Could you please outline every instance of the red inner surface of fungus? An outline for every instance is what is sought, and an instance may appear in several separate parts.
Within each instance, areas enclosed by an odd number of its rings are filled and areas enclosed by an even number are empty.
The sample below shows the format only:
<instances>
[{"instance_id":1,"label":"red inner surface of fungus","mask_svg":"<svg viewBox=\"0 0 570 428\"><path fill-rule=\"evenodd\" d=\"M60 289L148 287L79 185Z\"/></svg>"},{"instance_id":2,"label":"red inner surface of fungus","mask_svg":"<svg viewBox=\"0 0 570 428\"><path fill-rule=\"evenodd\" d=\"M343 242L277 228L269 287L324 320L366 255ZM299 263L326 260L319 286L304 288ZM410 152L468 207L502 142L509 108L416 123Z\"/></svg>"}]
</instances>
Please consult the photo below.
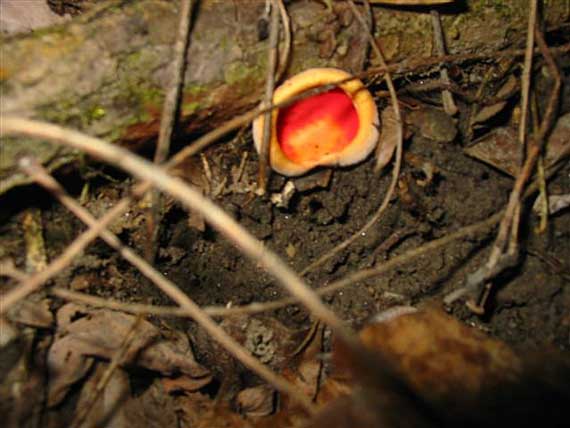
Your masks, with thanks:
<instances>
[{"instance_id":1,"label":"red inner surface of fungus","mask_svg":"<svg viewBox=\"0 0 570 428\"><path fill-rule=\"evenodd\" d=\"M337 88L330 91L301 100L279 111L277 121L277 137L281 148L286 157L293 161L301 163L305 161L318 161L322 156L334 152L338 152L345 148L352 140L358 131L359 121L357 112L351 99L343 90Z\"/></svg>"}]
</instances>

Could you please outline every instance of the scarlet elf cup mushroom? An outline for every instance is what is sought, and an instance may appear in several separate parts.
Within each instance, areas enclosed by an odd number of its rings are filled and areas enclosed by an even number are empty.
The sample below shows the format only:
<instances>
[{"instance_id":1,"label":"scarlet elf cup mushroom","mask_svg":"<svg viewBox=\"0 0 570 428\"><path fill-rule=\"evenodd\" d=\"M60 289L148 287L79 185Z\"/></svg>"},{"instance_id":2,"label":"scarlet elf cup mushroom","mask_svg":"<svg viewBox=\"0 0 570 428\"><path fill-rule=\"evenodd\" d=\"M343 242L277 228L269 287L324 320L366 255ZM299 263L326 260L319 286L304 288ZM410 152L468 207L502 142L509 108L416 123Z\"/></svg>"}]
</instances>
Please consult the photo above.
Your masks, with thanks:
<instances>
[{"instance_id":1,"label":"scarlet elf cup mushroom","mask_svg":"<svg viewBox=\"0 0 570 428\"><path fill-rule=\"evenodd\" d=\"M351 165L364 160L374 148L378 140L378 129L379 121L377 108L371 95L360 80L352 79L338 84L335 88L297 101L286 107L274 110L271 117L271 135L269 153L270 165L275 171L288 176L295 176L303 174L317 166ZM307 90L329 84L335 84L351 77L349 73L342 70L331 68L316 68L304 71L290 78L275 90L273 100L274 104L279 104ZM262 145L265 116L261 115L253 123L253 139L258 153Z\"/></svg>"}]
</instances>

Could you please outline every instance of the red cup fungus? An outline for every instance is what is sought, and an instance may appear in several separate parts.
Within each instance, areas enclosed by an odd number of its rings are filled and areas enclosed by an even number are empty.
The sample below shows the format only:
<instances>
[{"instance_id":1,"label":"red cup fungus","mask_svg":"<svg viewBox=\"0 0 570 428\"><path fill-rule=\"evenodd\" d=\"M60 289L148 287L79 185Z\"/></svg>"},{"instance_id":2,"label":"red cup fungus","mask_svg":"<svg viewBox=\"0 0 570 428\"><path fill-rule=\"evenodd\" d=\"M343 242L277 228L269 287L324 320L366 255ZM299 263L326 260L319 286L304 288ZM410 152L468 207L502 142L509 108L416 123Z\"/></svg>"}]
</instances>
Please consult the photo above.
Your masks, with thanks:
<instances>
[{"instance_id":1,"label":"red cup fungus","mask_svg":"<svg viewBox=\"0 0 570 428\"><path fill-rule=\"evenodd\" d=\"M354 79L339 84L334 89L299 100L288 106L274 110L272 117L272 128L269 151L270 165L275 171L288 176L300 175L317 166L351 165L364 160L374 148L377 142L379 133L378 128L379 122L377 108L371 95L360 80ZM331 68L316 68L307 70L290 78L274 91L273 101L276 105L309 89L337 82L352 76L343 70ZM258 153L262 146L264 115L253 121L253 139Z\"/></svg>"}]
</instances>

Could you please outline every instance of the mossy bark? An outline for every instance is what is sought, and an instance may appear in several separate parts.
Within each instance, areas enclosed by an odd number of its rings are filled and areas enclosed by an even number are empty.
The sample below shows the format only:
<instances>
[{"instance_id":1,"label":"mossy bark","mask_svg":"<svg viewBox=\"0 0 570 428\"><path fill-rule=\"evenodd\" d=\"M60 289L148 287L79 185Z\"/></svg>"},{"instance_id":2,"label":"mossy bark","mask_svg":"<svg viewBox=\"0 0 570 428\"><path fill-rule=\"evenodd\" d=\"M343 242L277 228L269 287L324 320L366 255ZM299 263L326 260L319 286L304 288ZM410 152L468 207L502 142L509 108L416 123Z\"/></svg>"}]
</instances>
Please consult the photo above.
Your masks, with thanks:
<instances>
[{"instance_id":1,"label":"mossy bark","mask_svg":"<svg viewBox=\"0 0 570 428\"><path fill-rule=\"evenodd\" d=\"M163 0L110 1L62 25L33 33L1 39L2 61L0 68L1 114L24 116L49 121L80 130L92 135L135 148L156 138L164 94L168 81L178 19L178 2ZM262 95L266 71L267 41L260 38L260 22L264 14L265 0L201 0L196 7L188 55L188 64L183 91L179 133L189 133L209 129L256 104ZM289 3L288 8L292 20L293 48L288 74L314 66L333 66L356 72L364 68L367 56L367 39L345 2L336 2L332 12L316 0L298 0ZM526 2L521 0L490 1L478 0L456 9L448 9L444 19L445 28L451 36L450 51L459 51L501 48L511 36L524 37ZM376 35L391 59L401 59L411 55L431 55L431 33L429 15L426 10L388 8L374 8L377 25ZM76 159L78 154L41 142L10 138L2 141L0 161L0 193L29 180L15 169L15 160L20 152L32 152L51 170ZM547 4L547 14L554 25L568 19L567 0ZM490 19L496 31L487 31Z\"/></svg>"}]
</instances>

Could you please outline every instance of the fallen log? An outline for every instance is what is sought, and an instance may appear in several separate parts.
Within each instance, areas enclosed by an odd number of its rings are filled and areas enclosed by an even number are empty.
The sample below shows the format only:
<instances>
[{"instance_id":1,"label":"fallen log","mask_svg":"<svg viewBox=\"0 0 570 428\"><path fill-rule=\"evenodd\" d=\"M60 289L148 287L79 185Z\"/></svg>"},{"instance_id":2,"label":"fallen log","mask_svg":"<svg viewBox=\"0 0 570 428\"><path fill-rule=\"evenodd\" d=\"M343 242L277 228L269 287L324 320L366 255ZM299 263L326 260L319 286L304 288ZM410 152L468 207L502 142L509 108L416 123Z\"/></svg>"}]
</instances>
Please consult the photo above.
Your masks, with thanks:
<instances>
[{"instance_id":1,"label":"fallen log","mask_svg":"<svg viewBox=\"0 0 570 428\"><path fill-rule=\"evenodd\" d=\"M1 109L2 115L14 115L44 120L63 125L136 149L156 138L178 21L178 2L163 0L117 0L106 2L63 24L32 33L0 38L3 62L0 66ZM197 2L188 53L188 64L180 110L178 136L213 128L234 115L245 111L258 103L263 92L267 57L267 42L263 29L265 0L204 0ZM297 0L287 4L292 23L293 46L288 75L314 66L331 66L359 73L367 62L367 38L344 1L336 1L331 11L317 0ZM498 6L486 6L488 1L476 0L459 6L451 5L441 9L451 52L494 51L524 39L526 9L520 7L521 0L505 0ZM374 7L377 37L391 61L432 54L431 16L426 9ZM29 180L15 166L19 152L31 152L50 170L77 159L78 153L60 149L48 143L21 139L4 139L0 159L0 193ZM559 25L570 20L562 2L550 2L545 11L549 25Z\"/></svg>"}]
</instances>

